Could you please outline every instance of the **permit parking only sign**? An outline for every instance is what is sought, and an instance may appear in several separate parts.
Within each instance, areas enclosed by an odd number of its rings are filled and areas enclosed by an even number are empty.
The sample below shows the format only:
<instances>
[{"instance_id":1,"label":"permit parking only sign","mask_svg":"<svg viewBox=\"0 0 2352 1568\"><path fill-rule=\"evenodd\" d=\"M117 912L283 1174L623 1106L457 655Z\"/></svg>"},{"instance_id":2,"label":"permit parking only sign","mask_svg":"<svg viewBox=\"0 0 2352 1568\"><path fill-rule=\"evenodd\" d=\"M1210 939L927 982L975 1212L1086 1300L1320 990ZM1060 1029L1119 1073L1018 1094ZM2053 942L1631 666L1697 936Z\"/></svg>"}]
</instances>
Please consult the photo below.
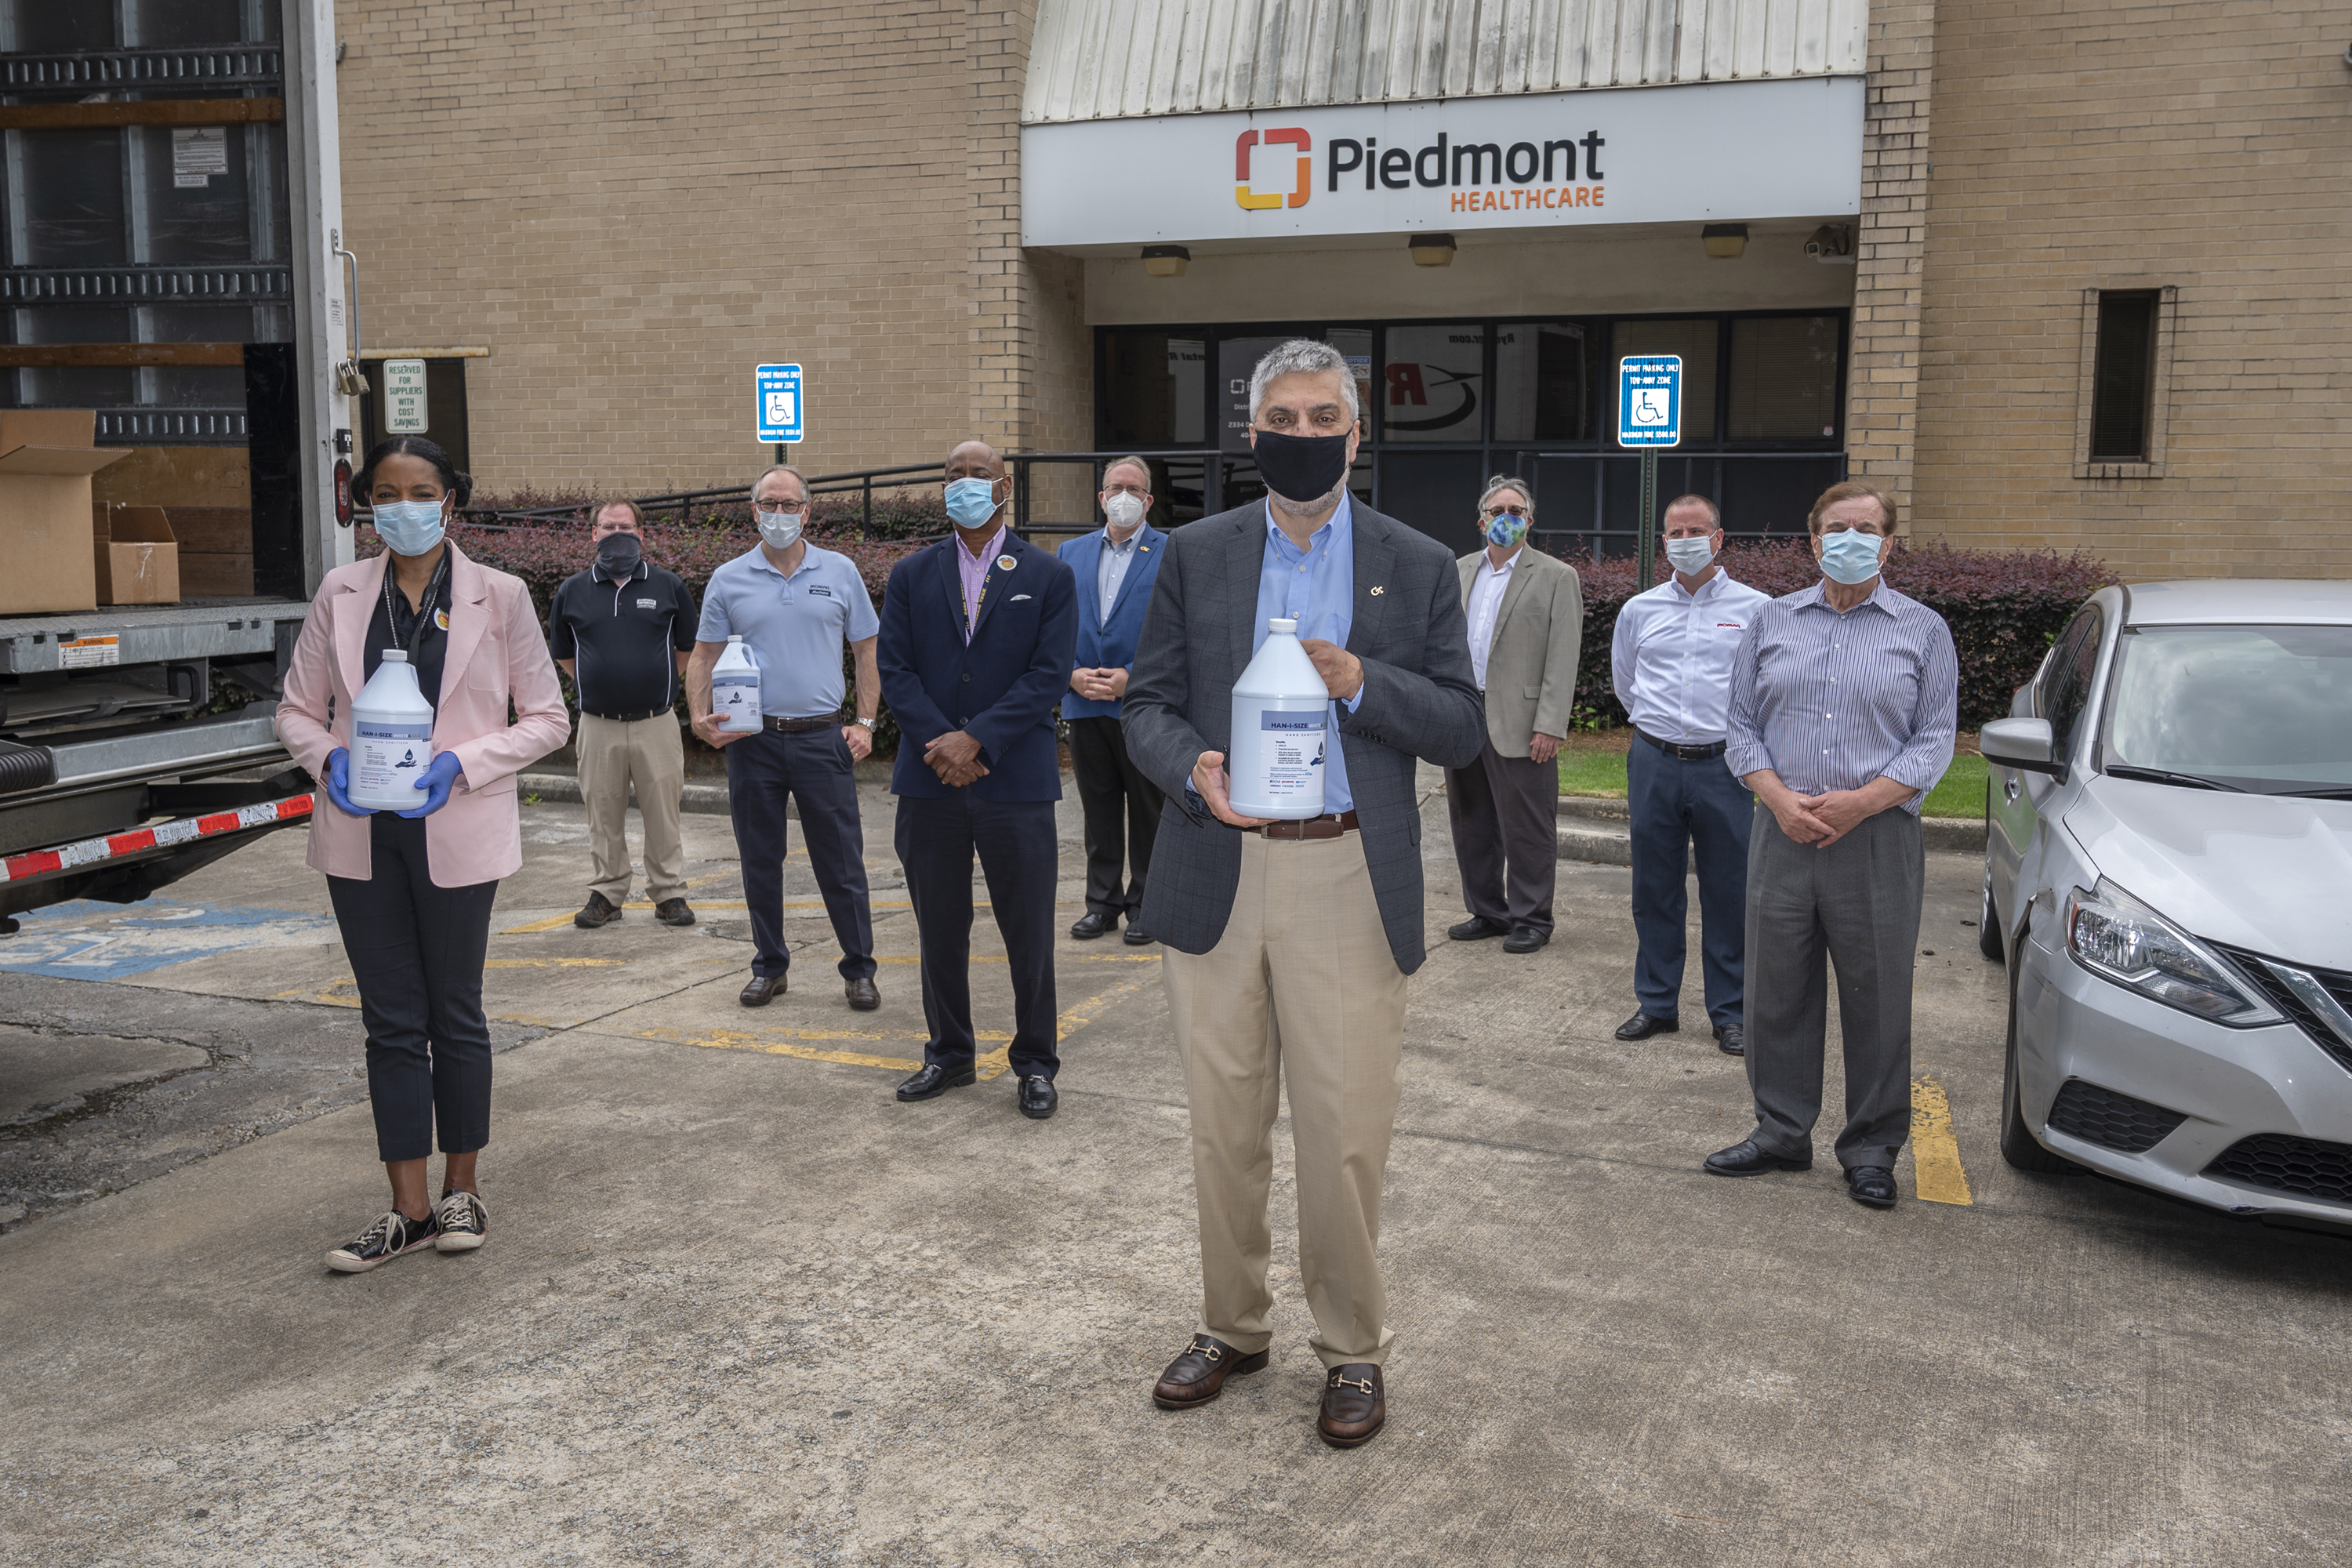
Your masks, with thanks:
<instances>
[{"instance_id":1,"label":"permit parking only sign","mask_svg":"<svg viewBox=\"0 0 2352 1568\"><path fill-rule=\"evenodd\" d=\"M799 363L760 364L755 371L758 440L769 444L800 442L803 437L803 368Z\"/></svg>"},{"instance_id":2,"label":"permit parking only sign","mask_svg":"<svg viewBox=\"0 0 2352 1568\"><path fill-rule=\"evenodd\" d=\"M1678 355L1629 356L1620 361L1620 445L1628 447L1670 447L1679 444L1680 402L1682 362Z\"/></svg>"}]
</instances>

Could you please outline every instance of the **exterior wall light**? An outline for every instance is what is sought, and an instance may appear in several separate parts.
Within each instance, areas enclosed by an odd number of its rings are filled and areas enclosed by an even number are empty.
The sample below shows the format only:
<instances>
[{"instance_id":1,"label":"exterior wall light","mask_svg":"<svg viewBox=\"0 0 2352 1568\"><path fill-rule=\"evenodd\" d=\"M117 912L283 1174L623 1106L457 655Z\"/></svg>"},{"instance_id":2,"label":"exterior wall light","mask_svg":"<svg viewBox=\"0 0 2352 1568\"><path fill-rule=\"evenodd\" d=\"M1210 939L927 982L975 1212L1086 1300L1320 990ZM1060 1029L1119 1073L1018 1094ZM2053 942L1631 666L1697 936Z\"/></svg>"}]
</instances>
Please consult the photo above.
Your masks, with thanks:
<instances>
[{"instance_id":1,"label":"exterior wall light","mask_svg":"<svg viewBox=\"0 0 2352 1568\"><path fill-rule=\"evenodd\" d=\"M1155 246L1144 247L1140 253L1147 275L1158 278L1170 278L1185 276L1190 258L1189 249L1182 246Z\"/></svg>"},{"instance_id":2,"label":"exterior wall light","mask_svg":"<svg viewBox=\"0 0 2352 1568\"><path fill-rule=\"evenodd\" d=\"M1409 240L1409 256L1415 266L1429 268L1441 268L1450 266L1457 248L1451 234L1416 235Z\"/></svg>"},{"instance_id":3,"label":"exterior wall light","mask_svg":"<svg viewBox=\"0 0 2352 1568\"><path fill-rule=\"evenodd\" d=\"M1811 258L1823 264L1853 266L1856 264L1853 230L1850 226L1823 225L1817 228L1803 245L1804 253Z\"/></svg>"},{"instance_id":4,"label":"exterior wall light","mask_svg":"<svg viewBox=\"0 0 2352 1568\"><path fill-rule=\"evenodd\" d=\"M1748 226L1744 224L1710 224L1703 226L1701 238L1706 254L1711 259L1738 259L1743 256L1748 239Z\"/></svg>"}]
</instances>

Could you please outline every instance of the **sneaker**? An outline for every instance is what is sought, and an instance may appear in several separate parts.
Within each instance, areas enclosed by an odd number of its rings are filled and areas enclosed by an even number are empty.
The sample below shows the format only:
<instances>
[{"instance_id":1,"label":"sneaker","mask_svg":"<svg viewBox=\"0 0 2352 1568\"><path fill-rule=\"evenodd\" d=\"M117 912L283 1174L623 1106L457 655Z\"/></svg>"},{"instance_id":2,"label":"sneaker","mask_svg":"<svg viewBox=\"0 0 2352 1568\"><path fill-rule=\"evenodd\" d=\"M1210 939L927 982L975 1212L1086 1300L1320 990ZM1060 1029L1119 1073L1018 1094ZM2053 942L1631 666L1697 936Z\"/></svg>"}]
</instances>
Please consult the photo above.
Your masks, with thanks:
<instances>
[{"instance_id":1,"label":"sneaker","mask_svg":"<svg viewBox=\"0 0 2352 1568\"><path fill-rule=\"evenodd\" d=\"M595 929L622 917L623 910L606 899L601 892L592 891L584 906L572 917L575 926L584 929Z\"/></svg>"},{"instance_id":2,"label":"sneaker","mask_svg":"<svg viewBox=\"0 0 2352 1568\"><path fill-rule=\"evenodd\" d=\"M696 922L696 916L683 897L674 897L657 903L655 911L656 920L664 924L677 927L693 926Z\"/></svg>"},{"instance_id":3,"label":"sneaker","mask_svg":"<svg viewBox=\"0 0 2352 1568\"><path fill-rule=\"evenodd\" d=\"M369 1271L395 1258L433 1243L439 1233L439 1219L431 1214L422 1220L409 1218L394 1209L379 1217L353 1241L329 1253L326 1262L335 1271L354 1273Z\"/></svg>"},{"instance_id":4,"label":"sneaker","mask_svg":"<svg viewBox=\"0 0 2352 1568\"><path fill-rule=\"evenodd\" d=\"M440 1231L436 1246L442 1252L464 1251L479 1247L487 1237L487 1210L478 1194L462 1191L452 1191L445 1195L436 1206L436 1218Z\"/></svg>"}]
</instances>

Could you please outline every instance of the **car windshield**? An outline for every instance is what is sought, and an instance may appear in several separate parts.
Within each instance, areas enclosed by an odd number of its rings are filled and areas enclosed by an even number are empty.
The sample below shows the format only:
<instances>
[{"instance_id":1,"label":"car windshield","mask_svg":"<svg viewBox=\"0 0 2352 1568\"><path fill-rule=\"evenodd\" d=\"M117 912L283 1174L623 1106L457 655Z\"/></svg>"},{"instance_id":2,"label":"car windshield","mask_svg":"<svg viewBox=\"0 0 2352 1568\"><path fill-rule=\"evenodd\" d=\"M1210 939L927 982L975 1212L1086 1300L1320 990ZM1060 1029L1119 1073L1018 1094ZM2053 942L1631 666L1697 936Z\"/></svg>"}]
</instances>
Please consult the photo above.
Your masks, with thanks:
<instances>
[{"instance_id":1,"label":"car windshield","mask_svg":"<svg viewBox=\"0 0 2352 1568\"><path fill-rule=\"evenodd\" d=\"M2104 763L2189 775L2241 790L2275 794L2352 789L2352 626L2226 626L2133 627L2120 639Z\"/></svg>"}]
</instances>

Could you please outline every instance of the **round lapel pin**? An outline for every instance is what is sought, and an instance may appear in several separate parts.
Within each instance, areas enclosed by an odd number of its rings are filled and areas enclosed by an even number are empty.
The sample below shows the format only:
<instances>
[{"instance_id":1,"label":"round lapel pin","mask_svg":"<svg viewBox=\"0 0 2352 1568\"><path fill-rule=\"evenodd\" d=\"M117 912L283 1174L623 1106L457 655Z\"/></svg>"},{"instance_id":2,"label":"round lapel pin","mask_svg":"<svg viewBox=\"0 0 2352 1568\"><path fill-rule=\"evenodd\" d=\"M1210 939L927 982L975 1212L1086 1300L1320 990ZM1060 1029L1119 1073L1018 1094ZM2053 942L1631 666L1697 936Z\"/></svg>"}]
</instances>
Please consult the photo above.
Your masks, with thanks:
<instances>
[{"instance_id":1,"label":"round lapel pin","mask_svg":"<svg viewBox=\"0 0 2352 1568\"><path fill-rule=\"evenodd\" d=\"M1014 569L1016 563L1014 558L1008 554L1000 555L997 560L996 564L998 568L1008 571Z\"/></svg>"}]
</instances>

